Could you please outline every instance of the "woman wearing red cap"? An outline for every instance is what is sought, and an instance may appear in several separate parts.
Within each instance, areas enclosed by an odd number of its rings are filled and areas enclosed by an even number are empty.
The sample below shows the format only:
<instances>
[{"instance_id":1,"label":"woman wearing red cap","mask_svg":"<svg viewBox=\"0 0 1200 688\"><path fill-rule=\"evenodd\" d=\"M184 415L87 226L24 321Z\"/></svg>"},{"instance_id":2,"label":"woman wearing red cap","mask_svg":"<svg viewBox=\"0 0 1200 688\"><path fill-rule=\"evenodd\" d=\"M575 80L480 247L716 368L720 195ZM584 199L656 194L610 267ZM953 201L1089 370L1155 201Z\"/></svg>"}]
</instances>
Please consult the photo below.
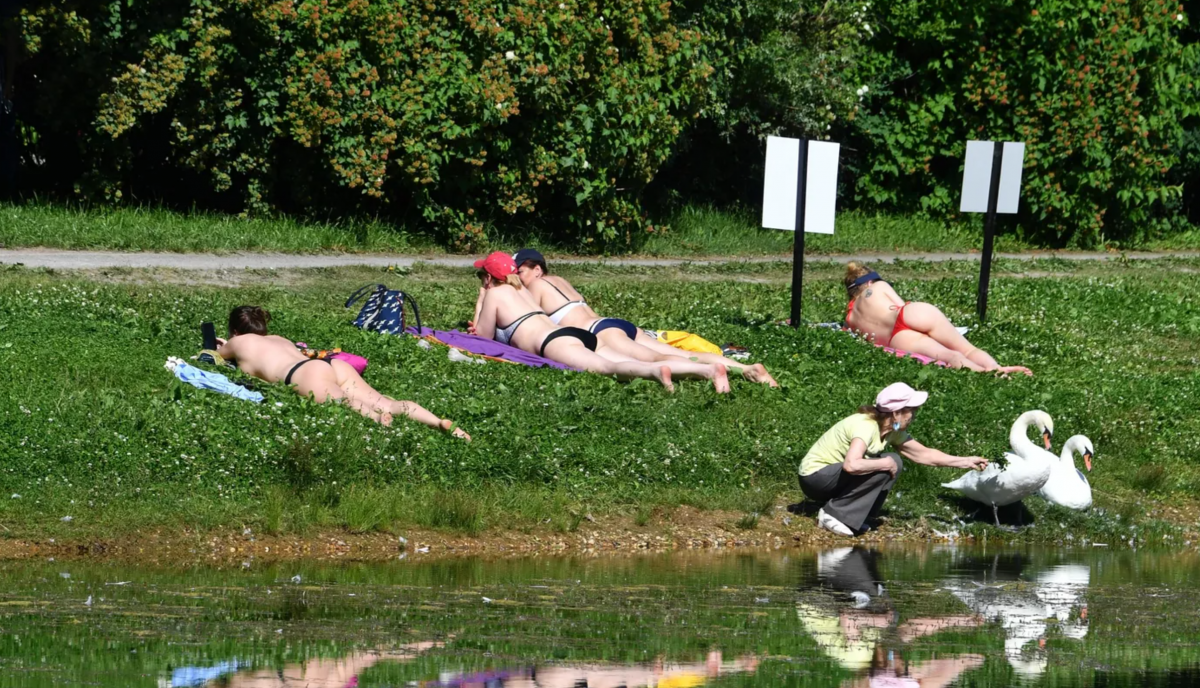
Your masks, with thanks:
<instances>
[{"instance_id":1,"label":"woman wearing red cap","mask_svg":"<svg viewBox=\"0 0 1200 688\"><path fill-rule=\"evenodd\" d=\"M628 379L637 377L657 380L673 392L672 374L712 379L718 392L728 391L728 380L723 368L686 361L679 364L654 364L631 360L612 360L596 353L598 343L595 335L585 329L557 326L523 288L511 256L502 252L495 252L475 263L482 284L476 306L473 333L586 371Z\"/></svg>"},{"instance_id":2,"label":"woman wearing red cap","mask_svg":"<svg viewBox=\"0 0 1200 688\"><path fill-rule=\"evenodd\" d=\"M802 460L799 470L799 480L802 491L811 500L824 503L818 514L818 525L837 534L851 536L863 530L864 523L878 513L903 467L902 457L924 465L982 470L989 464L986 458L976 456L966 457L953 456L919 443L906 432L915 412L928 398L928 393L917 391L903 383L894 383L878 393L874 404L860 407L859 412L840 421L822 435ZM884 452L890 447L896 452Z\"/></svg>"},{"instance_id":3,"label":"woman wearing red cap","mask_svg":"<svg viewBox=\"0 0 1200 688\"><path fill-rule=\"evenodd\" d=\"M684 352L649 335L629 321L599 316L567 280L559 276L550 276L544 256L535 249L523 248L513 256L518 275L522 283L555 324L584 328L596 335L600 344L599 354L617 360L636 360L671 364L676 361L695 361L721 366L727 370L740 371L745 379L778 387L776 382L761 363L749 365L712 353Z\"/></svg>"}]
</instances>

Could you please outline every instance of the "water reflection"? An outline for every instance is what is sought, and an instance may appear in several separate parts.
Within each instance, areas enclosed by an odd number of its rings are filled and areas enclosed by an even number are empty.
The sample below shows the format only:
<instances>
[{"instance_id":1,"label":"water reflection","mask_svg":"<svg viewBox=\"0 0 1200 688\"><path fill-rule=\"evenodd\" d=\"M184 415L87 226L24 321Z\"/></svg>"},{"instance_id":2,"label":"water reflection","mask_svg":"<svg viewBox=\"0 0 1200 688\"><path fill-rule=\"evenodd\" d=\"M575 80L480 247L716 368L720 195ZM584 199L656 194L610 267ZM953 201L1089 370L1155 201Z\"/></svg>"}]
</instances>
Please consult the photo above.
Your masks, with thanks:
<instances>
[{"instance_id":1,"label":"water reflection","mask_svg":"<svg viewBox=\"0 0 1200 688\"><path fill-rule=\"evenodd\" d=\"M425 688L691 688L703 685L710 679L746 672L754 673L760 659L753 655L742 656L733 661L723 661L721 651L708 652L704 662L688 663L668 662L661 657L652 662L620 665L592 664L559 664L470 672L445 672L438 679L413 682L409 684ZM416 643L392 652L353 653L339 658L315 658L303 663L288 664L281 669L262 669L237 672L238 661L225 662L209 667L190 667L177 669L159 684L161 688L195 688L201 686L228 688L357 688L361 673L382 662L405 662L434 647L441 647L442 643Z\"/></svg>"},{"instance_id":2,"label":"water reflection","mask_svg":"<svg viewBox=\"0 0 1200 688\"><path fill-rule=\"evenodd\" d=\"M1005 631L1004 649L1007 660L1017 674L1026 677L1035 677L1044 673L1048 665L1046 643L1052 624L1063 637L1080 640L1088 633L1087 608L1084 596L1090 581L1090 567L1077 564L1057 565L1039 572L1029 572L1026 558L1020 557L1005 557L995 554L990 565L976 557L967 561L958 569L971 575L946 580L945 588L972 610L988 621L998 622Z\"/></svg>"},{"instance_id":3,"label":"water reflection","mask_svg":"<svg viewBox=\"0 0 1200 688\"><path fill-rule=\"evenodd\" d=\"M879 572L880 553L869 549L847 547L821 552L817 559L817 585L809 587L810 595L803 594L796 606L798 618L823 652L843 667L860 674L845 682L843 686L902 687L938 687L947 685L964 672L982 666L985 657L977 654L964 654L953 657L909 664L902 659L905 647L917 639L950 629L975 627L983 623L978 616L968 614L919 617L900 623L900 612L889 596Z\"/></svg>"},{"instance_id":4,"label":"water reflection","mask_svg":"<svg viewBox=\"0 0 1200 688\"><path fill-rule=\"evenodd\" d=\"M159 688L194 688L204 686L227 688L294 688L301 685L310 688L356 688L360 674L382 661L404 662L434 647L442 647L443 643L430 641L405 645L395 650L352 653L339 658L317 657L301 663L286 664L283 668L237 670L243 664L237 660L222 662L211 666L183 667L173 670L170 676L159 681Z\"/></svg>"},{"instance_id":5,"label":"water reflection","mask_svg":"<svg viewBox=\"0 0 1200 688\"><path fill-rule=\"evenodd\" d=\"M367 688L433 686L711 686L715 688L961 685L990 688L1027 684L1059 688L1173 685L1195 675L1200 637L1198 560L1193 553L949 547L878 549L655 556L614 559L552 559L373 564L284 564L247 569L144 569L73 562L0 562L0 688L48 688L62 686L208 688L306 685ZM400 645L435 640L443 645Z\"/></svg>"}]
</instances>

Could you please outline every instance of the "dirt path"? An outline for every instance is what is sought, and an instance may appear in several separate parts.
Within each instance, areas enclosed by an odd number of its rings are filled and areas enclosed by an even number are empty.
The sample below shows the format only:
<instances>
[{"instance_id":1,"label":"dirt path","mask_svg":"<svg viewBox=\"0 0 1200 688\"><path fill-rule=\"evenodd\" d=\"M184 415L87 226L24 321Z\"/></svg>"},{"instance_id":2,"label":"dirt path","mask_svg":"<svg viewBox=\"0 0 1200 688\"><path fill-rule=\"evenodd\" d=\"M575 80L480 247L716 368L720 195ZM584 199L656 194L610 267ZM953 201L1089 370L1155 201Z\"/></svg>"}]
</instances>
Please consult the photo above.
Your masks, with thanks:
<instances>
[{"instance_id":1,"label":"dirt path","mask_svg":"<svg viewBox=\"0 0 1200 688\"><path fill-rule=\"evenodd\" d=\"M297 269L351 266L408 267L418 263L438 266L462 268L471 266L475 256L453 256L382 254L316 254L248 253L208 254L153 252L79 251L49 249L0 249L0 264L21 265L28 267L66 270L112 268L171 268L184 270L257 269ZM790 260L790 256L763 256L755 257L695 258L611 258L589 257L554 258L555 263L621 266L667 267L691 264L700 265L739 263L770 263ZM1119 253L1046 251L1040 252L998 254L999 259L1030 260L1050 258L1077 261L1149 260L1168 258L1200 258L1200 252L1151 252ZM879 253L875 254L814 255L805 256L808 263L857 261L890 264L899 261L945 262L950 261L979 261L979 253Z\"/></svg>"}]
</instances>

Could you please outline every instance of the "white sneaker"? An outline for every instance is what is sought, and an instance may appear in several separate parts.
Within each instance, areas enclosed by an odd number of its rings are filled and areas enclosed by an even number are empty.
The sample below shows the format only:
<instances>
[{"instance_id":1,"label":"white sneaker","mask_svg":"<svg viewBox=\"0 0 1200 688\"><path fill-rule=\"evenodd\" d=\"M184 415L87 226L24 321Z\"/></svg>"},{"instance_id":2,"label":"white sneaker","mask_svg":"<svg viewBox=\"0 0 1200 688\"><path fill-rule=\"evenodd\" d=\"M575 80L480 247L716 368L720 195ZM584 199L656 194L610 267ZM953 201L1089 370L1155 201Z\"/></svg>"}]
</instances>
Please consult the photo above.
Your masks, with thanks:
<instances>
[{"instance_id":1,"label":"white sneaker","mask_svg":"<svg viewBox=\"0 0 1200 688\"><path fill-rule=\"evenodd\" d=\"M818 513L817 523L821 527L834 533L845 536L853 536L854 534L849 527L844 524L821 509Z\"/></svg>"}]
</instances>

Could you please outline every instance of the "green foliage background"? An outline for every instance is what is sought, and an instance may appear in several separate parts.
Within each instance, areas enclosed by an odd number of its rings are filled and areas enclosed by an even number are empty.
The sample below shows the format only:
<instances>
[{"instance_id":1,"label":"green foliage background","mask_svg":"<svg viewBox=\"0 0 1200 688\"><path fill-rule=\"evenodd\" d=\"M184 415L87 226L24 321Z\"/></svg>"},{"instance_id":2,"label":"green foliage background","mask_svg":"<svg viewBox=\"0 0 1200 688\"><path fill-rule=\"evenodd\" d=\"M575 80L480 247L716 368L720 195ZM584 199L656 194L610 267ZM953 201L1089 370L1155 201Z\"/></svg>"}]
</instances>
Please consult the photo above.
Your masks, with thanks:
<instances>
[{"instance_id":1,"label":"green foliage background","mask_svg":"<svg viewBox=\"0 0 1200 688\"><path fill-rule=\"evenodd\" d=\"M1182 4L1166 0L1007 1L723 0L459 0L441 3L406 0L39 0L27 3L20 18L25 44L17 91L23 129L25 191L106 203L150 202L251 214L378 217L412 226L454 248L477 249L493 231L545 233L579 246L637 245L655 231L665 203L757 203L764 136L772 133L845 142L842 206L916 213L953 221L966 139L1027 140L1022 233L1048 245L1091 246L1114 241L1133 242L1184 229L1196 195L1187 174L1195 168L1198 49Z\"/></svg>"}]
</instances>

